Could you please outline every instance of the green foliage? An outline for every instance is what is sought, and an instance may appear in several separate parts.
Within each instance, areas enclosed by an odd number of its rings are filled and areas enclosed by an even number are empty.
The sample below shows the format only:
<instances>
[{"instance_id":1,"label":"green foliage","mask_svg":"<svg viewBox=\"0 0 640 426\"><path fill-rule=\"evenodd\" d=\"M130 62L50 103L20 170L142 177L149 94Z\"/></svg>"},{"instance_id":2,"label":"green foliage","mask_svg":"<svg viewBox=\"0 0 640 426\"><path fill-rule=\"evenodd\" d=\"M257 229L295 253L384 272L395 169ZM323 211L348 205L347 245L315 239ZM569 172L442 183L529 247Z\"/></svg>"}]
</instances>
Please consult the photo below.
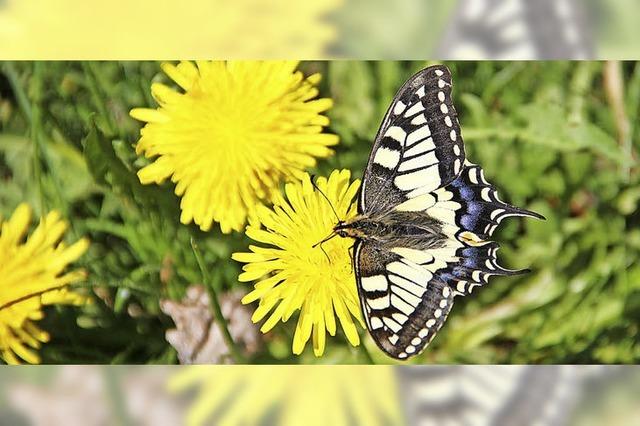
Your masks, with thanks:
<instances>
[{"instance_id":1,"label":"green foliage","mask_svg":"<svg viewBox=\"0 0 640 426\"><path fill-rule=\"evenodd\" d=\"M454 94L469 160L483 166L488 180L497 185L504 200L543 213L547 221L512 220L502 225L495 239L503 244L499 259L506 266L531 268L531 274L492 281L469 297L457 300L447 324L418 362L517 363L633 363L639 361L638 328L640 316L640 215L640 177L637 162L640 131L636 123L640 107L640 64L622 63L624 86L622 97L631 130L631 147L623 142L606 88L603 63L593 62L448 62L454 76ZM241 267L230 259L232 252L244 250L250 242L242 234L203 233L179 222L179 202L172 184L142 186L135 173L146 162L134 153L140 126L127 115L130 108L154 105L149 93L150 82L164 79L156 63L139 62L111 63L5 63L0 66L0 215L7 217L20 201L28 201L38 213L57 207L72 224L71 239L88 234L93 244L81 264L90 272L86 290L96 293L95 304L82 308L57 308L55 315L46 315L45 326L54 338L42 351L45 363L175 363L175 352L164 339L164 332L174 324L158 310L159 299L182 297L187 286L203 279L191 246L192 239L199 244L215 289L250 288L236 281ZM347 168L360 178L379 124L397 88L426 62L338 62L301 64L303 70L323 73L321 93L334 99L330 130L342 137L335 156L319 164L315 173L324 174L335 168ZM290 353L294 323L275 327L262 351L249 361L270 363L289 362L349 363L366 361L362 351L348 347L343 335L329 340L324 358L316 359L308 349L299 359ZM367 345L375 362L389 362L368 340Z\"/></svg>"}]
</instances>

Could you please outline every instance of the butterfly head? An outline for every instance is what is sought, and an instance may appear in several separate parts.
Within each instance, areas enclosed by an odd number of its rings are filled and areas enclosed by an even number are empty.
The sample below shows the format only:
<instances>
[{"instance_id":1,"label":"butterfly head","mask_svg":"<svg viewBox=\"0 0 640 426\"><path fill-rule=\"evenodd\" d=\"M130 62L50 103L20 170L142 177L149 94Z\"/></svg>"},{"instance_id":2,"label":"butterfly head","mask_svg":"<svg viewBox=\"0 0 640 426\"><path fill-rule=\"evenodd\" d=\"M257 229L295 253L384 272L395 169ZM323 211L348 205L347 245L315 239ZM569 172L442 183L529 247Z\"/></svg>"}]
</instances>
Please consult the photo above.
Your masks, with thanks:
<instances>
[{"instance_id":1,"label":"butterfly head","mask_svg":"<svg viewBox=\"0 0 640 426\"><path fill-rule=\"evenodd\" d=\"M364 239L367 235L365 223L363 220L364 218L360 215L351 219L343 221L339 221L333 228L333 232L341 237L346 238L355 238Z\"/></svg>"}]
</instances>

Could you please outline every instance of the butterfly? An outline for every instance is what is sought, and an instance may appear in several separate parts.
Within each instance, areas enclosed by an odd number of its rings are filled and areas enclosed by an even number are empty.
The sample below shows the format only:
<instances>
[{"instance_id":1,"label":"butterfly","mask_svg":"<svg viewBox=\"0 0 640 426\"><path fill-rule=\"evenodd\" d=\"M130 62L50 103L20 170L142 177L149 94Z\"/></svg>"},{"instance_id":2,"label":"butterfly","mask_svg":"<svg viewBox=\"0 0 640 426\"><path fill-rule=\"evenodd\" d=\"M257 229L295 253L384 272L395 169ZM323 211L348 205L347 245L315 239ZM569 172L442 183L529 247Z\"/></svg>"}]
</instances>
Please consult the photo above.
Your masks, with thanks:
<instances>
[{"instance_id":1,"label":"butterfly","mask_svg":"<svg viewBox=\"0 0 640 426\"><path fill-rule=\"evenodd\" d=\"M333 230L338 236L355 238L353 258L360 303L367 327L374 341L388 355L397 359L405 359L424 350L444 323L457 295L468 295L475 287L484 285L492 275L511 275L523 273L527 270L509 270L497 265L496 252L500 246L489 239L501 221L509 216L526 216L544 219L539 214L509 205L499 199L495 187L486 181L482 168L466 160L460 127L451 96L451 73L446 66L433 66L422 70L409 79L399 90L386 113L376 137L361 184L357 216L345 221L339 221Z\"/></svg>"},{"instance_id":2,"label":"butterfly","mask_svg":"<svg viewBox=\"0 0 640 426\"><path fill-rule=\"evenodd\" d=\"M565 59L582 59L594 57L595 53L593 28L592 9L589 5L577 0L458 0L456 9L436 50L435 56L443 58L468 58L472 56L480 58Z\"/></svg>"},{"instance_id":3,"label":"butterfly","mask_svg":"<svg viewBox=\"0 0 640 426\"><path fill-rule=\"evenodd\" d=\"M399 382L400 399L409 424L461 426L465 425L488 426L528 425L549 426L571 425L572 415L586 393L593 397L593 392L616 380L620 374L616 366L551 365L539 366L513 365L453 365L449 366L400 366L395 369Z\"/></svg>"}]
</instances>

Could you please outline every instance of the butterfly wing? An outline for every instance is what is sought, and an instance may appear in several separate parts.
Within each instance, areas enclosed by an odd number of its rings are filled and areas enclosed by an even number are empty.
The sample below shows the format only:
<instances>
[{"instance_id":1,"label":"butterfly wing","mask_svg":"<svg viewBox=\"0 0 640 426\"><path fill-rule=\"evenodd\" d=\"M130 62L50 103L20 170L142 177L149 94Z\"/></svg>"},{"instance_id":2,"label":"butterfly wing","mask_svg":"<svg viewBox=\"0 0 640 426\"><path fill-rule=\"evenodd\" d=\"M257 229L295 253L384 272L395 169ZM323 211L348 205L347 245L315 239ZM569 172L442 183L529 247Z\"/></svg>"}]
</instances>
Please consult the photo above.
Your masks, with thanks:
<instances>
[{"instance_id":1,"label":"butterfly wing","mask_svg":"<svg viewBox=\"0 0 640 426\"><path fill-rule=\"evenodd\" d=\"M497 59L506 58L537 59L584 59L594 56L593 27L590 23L588 6L583 2L575 0L460 0L445 34L437 49L436 57L447 58L464 58L468 59L470 55L478 58Z\"/></svg>"},{"instance_id":2,"label":"butterfly wing","mask_svg":"<svg viewBox=\"0 0 640 426\"><path fill-rule=\"evenodd\" d=\"M469 425L490 426L526 425L555 426L568 424L573 410L579 399L585 375L584 366L502 366L475 366L428 366L400 367L397 371L400 380L401 398L407 417L412 424L429 425Z\"/></svg>"},{"instance_id":3,"label":"butterfly wing","mask_svg":"<svg viewBox=\"0 0 640 426\"><path fill-rule=\"evenodd\" d=\"M459 174L465 161L464 149L456 112L451 99L451 74L446 66L433 66L420 71L408 80L397 93L384 118L375 140L364 175L360 193L359 212L374 213L388 210L412 197L433 191L453 181Z\"/></svg>"},{"instance_id":4,"label":"butterfly wing","mask_svg":"<svg viewBox=\"0 0 640 426\"><path fill-rule=\"evenodd\" d=\"M397 253L363 241L356 241L354 254L358 288L362 309L367 327L376 344L385 352L393 358L404 359L423 350L433 338L442 326L452 306L454 293L445 282L432 274L425 265L437 262L430 254L422 253L423 263L417 263L403 256L401 251Z\"/></svg>"},{"instance_id":5,"label":"butterfly wing","mask_svg":"<svg viewBox=\"0 0 640 426\"><path fill-rule=\"evenodd\" d=\"M441 280L448 284L455 293L461 295L467 295L476 287L487 283L490 276L495 275L507 276L526 272L526 270L511 270L501 267L497 262L498 243L489 240L501 222L506 218L516 216L530 217L544 219L544 217L536 213L510 205L500 200L496 188L487 181L480 166L466 162L461 174L448 185L430 193L412 198L397 206L395 210L405 212L413 212L419 218L422 213L441 222L443 232L447 237L447 244L454 252L440 252L447 255L440 259L447 264L432 271Z\"/></svg>"}]
</instances>

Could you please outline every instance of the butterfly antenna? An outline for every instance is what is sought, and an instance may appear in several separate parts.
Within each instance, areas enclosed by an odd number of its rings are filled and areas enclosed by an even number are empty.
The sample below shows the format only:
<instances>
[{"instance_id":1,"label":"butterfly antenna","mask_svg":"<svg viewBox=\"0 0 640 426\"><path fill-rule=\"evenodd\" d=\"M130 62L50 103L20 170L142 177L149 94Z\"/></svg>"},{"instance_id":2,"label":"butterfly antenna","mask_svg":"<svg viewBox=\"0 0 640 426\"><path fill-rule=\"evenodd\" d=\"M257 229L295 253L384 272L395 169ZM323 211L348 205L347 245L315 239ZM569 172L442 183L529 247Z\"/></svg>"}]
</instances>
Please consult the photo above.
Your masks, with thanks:
<instances>
[{"instance_id":1,"label":"butterfly antenna","mask_svg":"<svg viewBox=\"0 0 640 426\"><path fill-rule=\"evenodd\" d=\"M314 188L326 199L338 222L338 223L342 223L342 221L339 217L332 203L325 193L319 188L315 182L315 175L311 175L311 183ZM320 244L325 241L322 241Z\"/></svg>"},{"instance_id":2,"label":"butterfly antenna","mask_svg":"<svg viewBox=\"0 0 640 426\"><path fill-rule=\"evenodd\" d=\"M319 246L329 262L330 260L330 259L328 255L322 246L322 244L330 240L336 236L338 234L334 232L333 231L330 235L312 246L312 248L315 248Z\"/></svg>"}]
</instances>

